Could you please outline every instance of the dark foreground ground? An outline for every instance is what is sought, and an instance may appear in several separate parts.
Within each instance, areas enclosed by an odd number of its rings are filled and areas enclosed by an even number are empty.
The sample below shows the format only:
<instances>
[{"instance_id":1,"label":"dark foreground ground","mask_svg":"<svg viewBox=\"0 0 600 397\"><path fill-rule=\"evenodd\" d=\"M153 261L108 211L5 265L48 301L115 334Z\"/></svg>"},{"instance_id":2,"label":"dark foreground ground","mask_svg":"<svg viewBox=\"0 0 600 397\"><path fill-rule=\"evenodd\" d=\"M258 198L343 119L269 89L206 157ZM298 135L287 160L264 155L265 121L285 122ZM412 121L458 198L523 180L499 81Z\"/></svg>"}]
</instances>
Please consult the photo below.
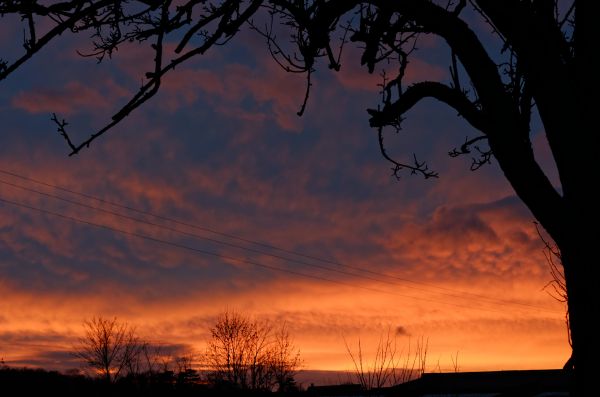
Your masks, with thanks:
<instances>
[{"instance_id":1,"label":"dark foreground ground","mask_svg":"<svg viewBox=\"0 0 600 397\"><path fill-rule=\"evenodd\" d=\"M103 380L88 377L80 374L72 375L63 374L56 371L48 371L40 369L0 367L0 396L34 396L38 397L47 396L67 397L74 396L96 397L94 396L113 397L196 396L240 396L307 395L299 390L293 390L283 393L245 391L223 385L216 386L200 382L196 380L179 379L168 374L159 374L153 377L142 376L123 378L113 384L108 384Z\"/></svg>"},{"instance_id":2,"label":"dark foreground ground","mask_svg":"<svg viewBox=\"0 0 600 397\"><path fill-rule=\"evenodd\" d=\"M342 396L351 397L374 396L388 397L451 396L474 396L478 395L495 396L561 397L568 396L571 376L569 372L557 370L504 371L460 373L425 373L421 378L396 386L375 390L366 391L356 384L340 384L328 386L310 386L306 388L290 384L288 390L276 392L243 390L224 384L217 385L203 382L198 378L176 376L172 373L166 373L123 378L111 385L102 380L88 377L78 374L68 375L53 371L24 368L13 368L0 366L0 396L52 396L63 397L78 396L128 397L213 396L296 396L311 397Z\"/></svg>"}]
</instances>

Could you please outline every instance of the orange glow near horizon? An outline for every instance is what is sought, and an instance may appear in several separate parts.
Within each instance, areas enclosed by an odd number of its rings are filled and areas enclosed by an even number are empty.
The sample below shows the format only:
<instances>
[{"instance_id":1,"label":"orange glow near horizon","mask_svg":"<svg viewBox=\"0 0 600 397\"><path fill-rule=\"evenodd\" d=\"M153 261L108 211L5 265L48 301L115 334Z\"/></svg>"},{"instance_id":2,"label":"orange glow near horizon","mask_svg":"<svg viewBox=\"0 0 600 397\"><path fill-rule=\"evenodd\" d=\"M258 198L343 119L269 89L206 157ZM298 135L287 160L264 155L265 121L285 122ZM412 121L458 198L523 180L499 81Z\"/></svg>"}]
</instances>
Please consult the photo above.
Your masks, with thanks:
<instances>
[{"instance_id":1,"label":"orange glow near horizon","mask_svg":"<svg viewBox=\"0 0 600 397\"><path fill-rule=\"evenodd\" d=\"M568 356L562 307L540 293L530 294L536 283L517 285L485 285L485 279L479 282L483 287L461 289L472 294L498 297L508 302L516 302L549 308L552 312L531 310L526 306L481 303L473 306L481 309L467 308L467 300L421 291L410 294L411 298L394 295L403 288L382 288L380 284L368 283L354 287L338 286L299 279L290 278L275 281L256 290L250 289L243 292L228 291L227 296L211 296L200 291L191 296L145 302L127 291L104 288L87 296L74 296L67 292L49 295L20 293L3 284L0 326L3 338L0 354L8 364L28 364L65 369L74 364L37 357L40 352L71 351L82 331L81 321L94 315L114 316L135 326L141 336L155 343L183 345L200 357L209 336L209 327L219 313L225 310L235 310L253 317L279 323L285 321L302 356L304 369L351 370L352 364L344 343L356 351L359 338L368 363L380 338L388 329L404 331L396 336L399 351L406 353L410 344L414 350L416 341L422 337L428 341L427 371L452 371L452 357L458 354L460 371L513 369L558 368ZM455 291L460 289L453 283L437 285ZM370 288L389 292L370 292Z\"/></svg>"}]
</instances>

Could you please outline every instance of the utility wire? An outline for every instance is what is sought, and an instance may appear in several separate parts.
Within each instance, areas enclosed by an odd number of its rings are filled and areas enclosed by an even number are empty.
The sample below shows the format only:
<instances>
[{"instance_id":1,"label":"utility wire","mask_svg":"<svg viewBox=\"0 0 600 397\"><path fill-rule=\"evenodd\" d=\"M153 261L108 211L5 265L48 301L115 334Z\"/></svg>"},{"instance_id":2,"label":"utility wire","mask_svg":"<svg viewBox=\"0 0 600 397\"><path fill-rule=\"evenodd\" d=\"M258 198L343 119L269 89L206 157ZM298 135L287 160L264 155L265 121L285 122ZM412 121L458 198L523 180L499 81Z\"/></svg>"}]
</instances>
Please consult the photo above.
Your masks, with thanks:
<instances>
[{"instance_id":1,"label":"utility wire","mask_svg":"<svg viewBox=\"0 0 600 397\"><path fill-rule=\"evenodd\" d=\"M137 238L195 253L244 264L252 265L266 269L292 274L298 276L336 284L354 288L406 298L439 304L443 304L465 309L485 311L506 314L506 311L492 309L487 307L461 305L456 303L421 297L397 293L380 289L357 285L312 274L308 274L288 269L285 269L251 260L218 253L154 237L148 235L121 229L115 227L86 220L72 216L14 201L0 197L0 202L60 218L73 222L83 224Z\"/></svg>"},{"instance_id":2,"label":"utility wire","mask_svg":"<svg viewBox=\"0 0 600 397\"><path fill-rule=\"evenodd\" d=\"M338 262L333 260L315 256L279 247L274 245L219 231L215 229L201 226L140 209L125 205L84 193L53 184L5 170L0 169L0 173L38 184L65 192L83 197L105 204L162 220L171 222L183 226L225 237L277 251L302 257L347 268L364 273L393 278L400 281L415 284L421 285L451 292L458 292L484 299L489 299L485 296L471 293L464 291L460 291L427 283L412 280L378 272Z\"/></svg>"},{"instance_id":3,"label":"utility wire","mask_svg":"<svg viewBox=\"0 0 600 397\"><path fill-rule=\"evenodd\" d=\"M326 266L311 263L243 246L185 231L168 226L148 221L143 219L130 216L62 197L30 188L0 179L0 183L12 187L58 200L84 208L105 213L114 216L183 235L242 250L302 265L316 268L354 277L357 277L386 284L406 287L425 292L439 294L461 299L469 299L459 293L437 292L429 289L407 285L403 285L397 282L358 274ZM537 310L546 310L553 312L555 311L530 304L498 300L491 298L485 298L490 302L496 304L511 305L515 305ZM375 273L381 277L386 277L386 275Z\"/></svg>"},{"instance_id":4,"label":"utility wire","mask_svg":"<svg viewBox=\"0 0 600 397\"><path fill-rule=\"evenodd\" d=\"M370 280L395 285L400 285L397 283L366 276L357 275L357 274L321 265L311 263L263 251L216 239L185 231L168 226L148 221L143 219L130 216L90 205L51 194L8 182L0 179L0 184L4 184L16 188L66 202L81 207L101 212L118 217L183 235L210 242L255 253L298 264L330 271L350 276L359 277ZM433 292L422 288L409 286L407 287L427 292ZM451 296L461 298L461 296L457 295L445 294Z\"/></svg>"}]
</instances>

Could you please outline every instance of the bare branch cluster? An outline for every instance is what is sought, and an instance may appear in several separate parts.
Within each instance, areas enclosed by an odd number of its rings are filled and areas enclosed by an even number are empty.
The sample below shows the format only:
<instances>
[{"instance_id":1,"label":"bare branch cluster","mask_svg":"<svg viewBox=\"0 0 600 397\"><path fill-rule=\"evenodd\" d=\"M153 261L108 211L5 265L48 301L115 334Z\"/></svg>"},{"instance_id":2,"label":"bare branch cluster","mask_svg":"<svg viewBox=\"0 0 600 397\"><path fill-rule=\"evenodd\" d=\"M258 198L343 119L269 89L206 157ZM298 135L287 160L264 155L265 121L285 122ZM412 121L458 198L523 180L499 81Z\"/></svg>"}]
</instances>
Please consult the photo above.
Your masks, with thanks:
<instances>
[{"instance_id":1,"label":"bare branch cluster","mask_svg":"<svg viewBox=\"0 0 600 397\"><path fill-rule=\"evenodd\" d=\"M294 376L301 363L299 353L294 347L285 323L277 330L270 323L254 321L233 311L227 311L220 316L211 331L212 336L208 344L206 356L211 373L210 377L212 381L223 386L253 390L269 390L276 389L282 391L294 386Z\"/></svg>"},{"instance_id":2,"label":"bare branch cluster","mask_svg":"<svg viewBox=\"0 0 600 397\"><path fill-rule=\"evenodd\" d=\"M490 164L493 154L489 146L483 148L475 143L482 141L487 141L487 137L483 135L473 138L465 138L465 142L458 148L454 148L450 151L448 153L450 157L456 157L467 154L471 154L474 149L478 156L476 157L472 157L472 161L470 169L474 171L478 169L482 166L486 164Z\"/></svg>"},{"instance_id":3,"label":"bare branch cluster","mask_svg":"<svg viewBox=\"0 0 600 397\"><path fill-rule=\"evenodd\" d=\"M354 374L365 391L400 384L419 377L425 372L428 347L428 339L418 338L414 347L409 339L408 345L399 350L397 337L389 327L386 332L381 334L373 357L369 359L364 353L360 338L358 342L357 352L353 351L345 339L346 350L354 366Z\"/></svg>"},{"instance_id":4,"label":"bare branch cluster","mask_svg":"<svg viewBox=\"0 0 600 397\"><path fill-rule=\"evenodd\" d=\"M0 80L5 78L51 40L65 31L91 33L92 49L81 54L96 57L99 62L112 55L124 43L141 43L149 41L154 54L153 70L144 72L145 81L133 97L114 114L110 122L79 143L71 139L64 120L59 121L55 114L52 118L73 155L112 128L158 92L163 76L188 60L204 53L212 47L227 43L245 24L263 37L275 62L288 72L306 74L306 91L298 114L302 115L306 108L312 85L311 77L319 59L325 58L330 69L340 71L342 50L349 41L362 47L360 62L372 74L380 64L395 72L381 84L382 101L378 109L369 109L371 125L377 130L381 153L392 165L393 176L399 177L403 170L429 178L439 176L414 155L411 162L398 161L386 151L383 138L384 126L400 131L404 113L425 98L434 98L451 106L483 135L467 141L448 153L453 157L473 153L471 171L490 163L495 153L493 141L484 147L475 144L495 134L491 107L485 93L483 68L476 73L472 69L488 63L492 74L499 74L499 83L518 122L520 138L527 144L535 91L529 84L531 67L523 57L517 55L523 45L504 24L507 14L518 11L523 15L540 19L540 23L556 23L553 32L562 46L561 55L568 62L573 56L573 40L574 6L560 11L557 2L548 2L548 7L535 2L518 10L501 10L487 1L447 1L445 5L413 0L396 4L378 0L363 1L317 0L190 0L179 2L168 0L123 1L105 0L92 2L72 0L47 5L39 1L0 1L0 15L17 14L21 16L26 34L24 40L25 54L14 62L0 60ZM424 81L405 88L404 79L410 57L416 49L419 36L424 33L439 35L449 43L451 50L449 62L450 83ZM494 62L490 59L461 19L459 14L469 6L480 14L504 44L505 61ZM37 27L42 19L55 24L45 32L38 32ZM164 45L166 41L175 43L174 50L167 54Z\"/></svg>"},{"instance_id":5,"label":"bare branch cluster","mask_svg":"<svg viewBox=\"0 0 600 397\"><path fill-rule=\"evenodd\" d=\"M133 370L137 365L145 344L136 336L135 330L126 323L118 322L116 318L110 319L95 317L89 320L84 321L85 336L81 338L74 354L81 359L90 367L104 378L108 383L112 383L121 377L125 372Z\"/></svg>"},{"instance_id":6,"label":"bare branch cluster","mask_svg":"<svg viewBox=\"0 0 600 397\"><path fill-rule=\"evenodd\" d=\"M113 384L124 379L166 383L176 387L188 385L208 380L217 388L271 391L288 391L296 389L295 376L301 364L300 352L295 347L286 324L277 327L267 322L258 322L235 312L228 311L219 316L214 326L210 329L211 335L205 355L199 356L189 351L175 350L159 343L153 344L137 335L135 328L114 318L94 317L83 322L84 334L74 348L74 355L89 367L93 374L103 378L107 384ZM197 368L200 364L205 369L201 373Z\"/></svg>"},{"instance_id":7,"label":"bare branch cluster","mask_svg":"<svg viewBox=\"0 0 600 397\"><path fill-rule=\"evenodd\" d=\"M558 246L546 237L544 236L539 227L538 223L535 223L537 233L544 246L544 256L549 267L550 274L552 279L542 288L551 296L558 301L567 304L568 302L568 298L567 287L562 259L562 255ZM570 326L570 319L568 305L566 305L567 308L565 312L565 322L567 330L567 340L572 347L571 329Z\"/></svg>"},{"instance_id":8,"label":"bare branch cluster","mask_svg":"<svg viewBox=\"0 0 600 397\"><path fill-rule=\"evenodd\" d=\"M91 369L93 374L101 377L109 384L117 382L124 378L144 377L151 379L166 375L173 378L178 385L196 381L199 377L198 373L191 367L194 360L193 354L189 353L174 355L159 344L153 344L137 335L135 328L114 318L94 317L83 322L84 336L80 338L78 345L74 349L74 355L81 360Z\"/></svg>"}]
</instances>

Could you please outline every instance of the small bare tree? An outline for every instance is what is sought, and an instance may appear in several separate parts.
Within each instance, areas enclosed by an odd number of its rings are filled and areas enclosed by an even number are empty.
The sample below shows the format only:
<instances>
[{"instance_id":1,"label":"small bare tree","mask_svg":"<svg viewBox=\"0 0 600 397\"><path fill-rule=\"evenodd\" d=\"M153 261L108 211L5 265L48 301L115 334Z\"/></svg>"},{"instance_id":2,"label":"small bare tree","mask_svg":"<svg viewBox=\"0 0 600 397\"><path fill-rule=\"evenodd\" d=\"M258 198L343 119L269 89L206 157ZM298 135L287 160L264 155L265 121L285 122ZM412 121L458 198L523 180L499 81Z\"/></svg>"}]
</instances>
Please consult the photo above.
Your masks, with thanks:
<instances>
[{"instance_id":1,"label":"small bare tree","mask_svg":"<svg viewBox=\"0 0 600 397\"><path fill-rule=\"evenodd\" d=\"M165 354L163 352L163 347L159 344L155 344L153 345L147 342L143 342L140 347L140 353L138 361L142 363L145 372L150 376L154 376L161 371Z\"/></svg>"},{"instance_id":2,"label":"small bare tree","mask_svg":"<svg viewBox=\"0 0 600 397\"><path fill-rule=\"evenodd\" d=\"M174 384L179 388L187 386L201 381L201 373L193 367L199 366L199 357L191 350L187 349L183 350L177 349L177 352L165 345L145 343L141 353L140 361L143 363L145 375L152 379L157 380L162 383L169 383Z\"/></svg>"},{"instance_id":3,"label":"small bare tree","mask_svg":"<svg viewBox=\"0 0 600 397\"><path fill-rule=\"evenodd\" d=\"M273 325L267 322L258 322L233 311L227 311L220 315L214 327L210 329L212 335L208 345L206 358L211 369L211 377L214 382L226 384L243 389L260 390L271 390L276 386L282 388L293 383L293 377L300 362L299 353L294 353L294 348L285 324L278 331L274 331Z\"/></svg>"},{"instance_id":4,"label":"small bare tree","mask_svg":"<svg viewBox=\"0 0 600 397\"><path fill-rule=\"evenodd\" d=\"M119 322L116 318L108 319L101 317L95 317L82 323L86 334L79 340L79 344L76 348L74 354L105 379L107 383L114 383L124 372L133 370L139 358L141 342L135 333L135 329L124 322Z\"/></svg>"},{"instance_id":5,"label":"small bare tree","mask_svg":"<svg viewBox=\"0 0 600 397\"><path fill-rule=\"evenodd\" d=\"M248 358L250 347L250 340L255 333L251 322L246 318L237 313L227 311L218 317L217 321L214 327L210 329L211 335L211 339L208 344L207 358L212 369L212 376L215 382L226 382L232 385L238 385L244 388L247 387L247 368L249 364Z\"/></svg>"},{"instance_id":6,"label":"small bare tree","mask_svg":"<svg viewBox=\"0 0 600 397\"><path fill-rule=\"evenodd\" d=\"M194 368L194 364L197 360L197 356L191 351L187 351L182 353L174 358L173 361L176 369L175 376L175 380L178 387L185 387L200 381L200 375L198 371Z\"/></svg>"},{"instance_id":7,"label":"small bare tree","mask_svg":"<svg viewBox=\"0 0 600 397\"><path fill-rule=\"evenodd\" d=\"M369 390L402 383L422 375L425 370L428 347L428 340L421 337L417 339L416 346L413 348L409 339L407 352L404 356L404 350L398 351L397 335L393 334L390 328L386 332L381 334L375 352L375 356L371 359L366 358L363 351L360 337L358 341L358 350L355 354L344 338L344 341L347 352L351 358L354 368L354 374L364 390Z\"/></svg>"},{"instance_id":8,"label":"small bare tree","mask_svg":"<svg viewBox=\"0 0 600 397\"><path fill-rule=\"evenodd\" d=\"M274 379L276 383L278 391L283 392L288 391L295 386L295 376L302 363L299 350L297 351L285 322L280 329L275 332L274 337L274 342L272 350L270 367L272 368Z\"/></svg>"}]
</instances>

